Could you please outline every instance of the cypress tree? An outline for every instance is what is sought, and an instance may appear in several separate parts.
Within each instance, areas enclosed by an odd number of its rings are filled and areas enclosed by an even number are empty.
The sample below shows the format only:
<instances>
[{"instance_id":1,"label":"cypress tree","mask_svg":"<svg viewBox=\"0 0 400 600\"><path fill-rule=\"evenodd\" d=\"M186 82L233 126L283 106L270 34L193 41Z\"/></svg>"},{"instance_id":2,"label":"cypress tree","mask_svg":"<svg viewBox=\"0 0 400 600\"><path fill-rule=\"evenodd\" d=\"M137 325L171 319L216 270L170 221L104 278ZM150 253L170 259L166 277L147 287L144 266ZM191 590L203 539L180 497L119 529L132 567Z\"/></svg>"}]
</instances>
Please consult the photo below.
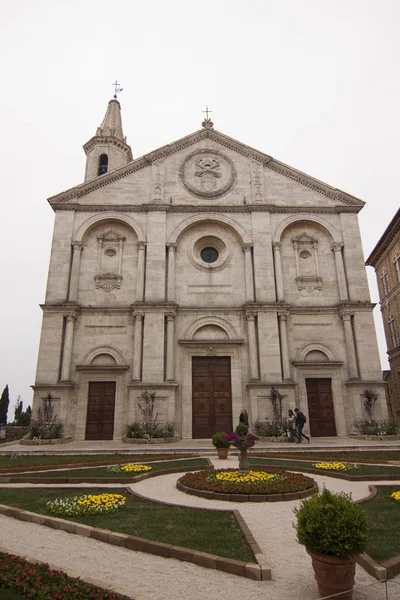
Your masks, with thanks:
<instances>
[{"instance_id":1,"label":"cypress tree","mask_svg":"<svg viewBox=\"0 0 400 600\"><path fill-rule=\"evenodd\" d=\"M2 393L0 400L0 424L7 424L7 415L9 404L9 390L8 385L6 385Z\"/></svg>"}]
</instances>

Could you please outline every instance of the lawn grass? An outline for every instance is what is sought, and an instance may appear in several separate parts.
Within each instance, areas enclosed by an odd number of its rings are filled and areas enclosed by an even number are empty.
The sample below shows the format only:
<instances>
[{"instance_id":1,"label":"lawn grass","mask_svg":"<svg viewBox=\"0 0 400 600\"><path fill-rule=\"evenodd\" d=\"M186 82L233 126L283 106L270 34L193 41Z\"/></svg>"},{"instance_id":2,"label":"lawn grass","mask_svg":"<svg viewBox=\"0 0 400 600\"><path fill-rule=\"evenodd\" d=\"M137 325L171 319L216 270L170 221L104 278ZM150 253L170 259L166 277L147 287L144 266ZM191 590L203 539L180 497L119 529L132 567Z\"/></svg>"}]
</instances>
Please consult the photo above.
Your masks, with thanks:
<instances>
[{"instance_id":1,"label":"lawn grass","mask_svg":"<svg viewBox=\"0 0 400 600\"><path fill-rule=\"evenodd\" d=\"M260 458L250 457L249 461L251 465L270 465L276 467L280 467L284 469L290 469L295 470L299 468L311 470L314 474L316 473L328 476L336 476L340 473L337 471L330 471L312 468L313 463L320 462L321 459L314 457L312 458L312 462L308 461L294 460L282 460L272 459L268 457ZM342 475L360 477L369 477L391 475L397 475L400 481L400 467L385 465L381 465L359 464L357 469L339 474Z\"/></svg>"},{"instance_id":2,"label":"lawn grass","mask_svg":"<svg viewBox=\"0 0 400 600\"><path fill-rule=\"evenodd\" d=\"M172 452L168 454L155 454L123 454L119 453L103 455L89 455L85 454L73 455L47 454L49 455L26 455L18 454L13 459L11 455L0 456L0 470L6 470L11 472L13 470L28 467L40 467L72 465L108 464L112 464L134 462L147 462L157 460L163 460L195 457L198 455L193 453L181 454Z\"/></svg>"},{"instance_id":3,"label":"lawn grass","mask_svg":"<svg viewBox=\"0 0 400 600\"><path fill-rule=\"evenodd\" d=\"M309 446L306 444L306 450L302 450L296 446L296 451L264 452L255 452L256 455L260 457L262 456L274 458L290 458L302 460L324 461L322 460L332 461L337 460L349 462L371 461L371 463L390 460L400 460L400 450L388 450L344 451L339 450L335 451L331 451L319 450L311 451Z\"/></svg>"},{"instance_id":4,"label":"lawn grass","mask_svg":"<svg viewBox=\"0 0 400 600\"><path fill-rule=\"evenodd\" d=\"M109 479L122 478L130 481L142 473L126 472L112 472L107 470L107 466L100 467L73 469L65 469L54 471L50 470L42 471L36 471L32 473L23 473L14 476L19 480L33 481L37 478L49 478L53 479L60 478L67 478L69 479L76 478L83 479L81 478L93 479L100 478L102 479L111 478ZM209 466L208 460L202 458L193 459L156 462L151 464L152 469L148 473L178 468L185 468L189 469L204 468ZM151 461L137 461L136 457L132 457L128 460L126 460L121 464L127 464L133 462L138 463L147 464Z\"/></svg>"},{"instance_id":5,"label":"lawn grass","mask_svg":"<svg viewBox=\"0 0 400 600\"><path fill-rule=\"evenodd\" d=\"M377 496L372 499L358 505L367 513L369 522L370 532L370 539L365 551L369 555L378 562L383 562L400 554L400 501L395 501L391 496L392 492L400 490L400 484L396 486L377 486Z\"/></svg>"},{"instance_id":6,"label":"lawn grass","mask_svg":"<svg viewBox=\"0 0 400 600\"><path fill-rule=\"evenodd\" d=\"M171 506L136 497L121 488L107 488L107 493L121 493L127 498L125 507L114 513L102 515L88 515L76 517L68 517L68 520L121 533L137 536L153 541L162 542L248 562L256 562L253 553L246 543L242 532L231 511L218 511ZM0 504L9 505L33 512L49 516L46 506L47 502L56 498L105 492L104 490L91 488L69 490L39 489L25 489L21 495L21 489L1 488L0 493Z\"/></svg>"}]
</instances>

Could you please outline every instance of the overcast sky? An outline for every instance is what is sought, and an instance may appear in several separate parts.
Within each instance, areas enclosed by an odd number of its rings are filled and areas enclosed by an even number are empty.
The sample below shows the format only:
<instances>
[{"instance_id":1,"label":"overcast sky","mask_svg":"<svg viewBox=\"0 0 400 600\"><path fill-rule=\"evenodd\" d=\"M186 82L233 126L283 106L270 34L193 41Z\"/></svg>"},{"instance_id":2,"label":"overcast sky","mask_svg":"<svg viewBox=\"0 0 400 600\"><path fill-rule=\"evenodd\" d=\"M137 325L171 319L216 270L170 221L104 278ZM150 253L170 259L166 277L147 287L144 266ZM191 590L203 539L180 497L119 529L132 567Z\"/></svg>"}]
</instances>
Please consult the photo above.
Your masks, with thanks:
<instances>
[{"instance_id":1,"label":"overcast sky","mask_svg":"<svg viewBox=\"0 0 400 600\"><path fill-rule=\"evenodd\" d=\"M13 421L15 400L20 394L25 407L33 401L30 385L34 383L42 314L39 304L44 300L54 215L46 199L84 181L85 156L81 146L94 135L103 118L116 78L125 89L120 96L124 129L135 158L201 128L202 113L207 103L216 129L287 164L367 202L359 217L366 258L399 207L399 173L400 103L400 2L396 0L244 0L139 0L0 0L0 46L2 62L1 126L5 134L0 149L2 197L1 325L0 392L8 382L11 398L8 420ZM387 369L386 348L378 306L375 311L382 367ZM378 299L373 268L367 268L373 302Z\"/></svg>"}]
</instances>

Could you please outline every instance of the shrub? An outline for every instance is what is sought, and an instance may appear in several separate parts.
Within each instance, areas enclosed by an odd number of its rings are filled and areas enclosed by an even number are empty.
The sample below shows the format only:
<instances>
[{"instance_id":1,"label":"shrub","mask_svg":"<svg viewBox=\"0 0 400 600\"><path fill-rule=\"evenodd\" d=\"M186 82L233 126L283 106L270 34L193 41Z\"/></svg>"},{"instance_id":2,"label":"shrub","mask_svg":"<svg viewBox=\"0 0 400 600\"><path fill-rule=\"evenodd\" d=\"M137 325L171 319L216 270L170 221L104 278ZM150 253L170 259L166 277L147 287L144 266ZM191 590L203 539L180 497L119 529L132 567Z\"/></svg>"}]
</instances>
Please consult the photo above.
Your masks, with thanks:
<instances>
[{"instance_id":1,"label":"shrub","mask_svg":"<svg viewBox=\"0 0 400 600\"><path fill-rule=\"evenodd\" d=\"M354 422L354 426L358 432L364 435L396 435L399 431L399 423L393 420L383 420L379 421L372 419L361 419Z\"/></svg>"},{"instance_id":2,"label":"shrub","mask_svg":"<svg viewBox=\"0 0 400 600\"><path fill-rule=\"evenodd\" d=\"M229 448L231 445L230 441L224 437L227 435L223 432L216 432L212 437L212 441L213 445L217 448Z\"/></svg>"},{"instance_id":3,"label":"shrub","mask_svg":"<svg viewBox=\"0 0 400 600\"><path fill-rule=\"evenodd\" d=\"M28 435L28 439L56 439L62 437L64 430L64 425L62 421L58 419L54 413L54 407L52 402L53 398L50 392L43 402L43 406L37 409L35 418L31 419Z\"/></svg>"},{"instance_id":4,"label":"shrub","mask_svg":"<svg viewBox=\"0 0 400 600\"><path fill-rule=\"evenodd\" d=\"M373 389L365 389L362 393L361 395L363 399L363 402L364 408L370 420L373 416L373 409L376 402L378 398L378 393Z\"/></svg>"},{"instance_id":5,"label":"shrub","mask_svg":"<svg viewBox=\"0 0 400 600\"><path fill-rule=\"evenodd\" d=\"M248 433L249 427L249 426L244 423L240 422L237 426L235 430L235 432L239 435L245 435Z\"/></svg>"},{"instance_id":6,"label":"shrub","mask_svg":"<svg viewBox=\"0 0 400 600\"><path fill-rule=\"evenodd\" d=\"M268 421L262 422L257 420L254 425L255 432L260 436L269 437L282 437L287 436L287 426L285 420L281 421Z\"/></svg>"},{"instance_id":7,"label":"shrub","mask_svg":"<svg viewBox=\"0 0 400 600\"><path fill-rule=\"evenodd\" d=\"M175 425L171 422L167 422L163 425L159 423L152 423L151 425L148 423L136 421L126 426L126 436L129 438L141 438L145 439L156 438L172 438L175 434Z\"/></svg>"},{"instance_id":8,"label":"shrub","mask_svg":"<svg viewBox=\"0 0 400 600\"><path fill-rule=\"evenodd\" d=\"M368 540L369 529L366 513L357 505L353 504L350 496L344 493L333 493L325 488L321 494L301 502L300 508L295 508L294 512L297 518L297 522L294 526L297 532L298 543L305 545L307 549L318 553L332 555L345 558L351 558L361 553L364 549Z\"/></svg>"}]
</instances>

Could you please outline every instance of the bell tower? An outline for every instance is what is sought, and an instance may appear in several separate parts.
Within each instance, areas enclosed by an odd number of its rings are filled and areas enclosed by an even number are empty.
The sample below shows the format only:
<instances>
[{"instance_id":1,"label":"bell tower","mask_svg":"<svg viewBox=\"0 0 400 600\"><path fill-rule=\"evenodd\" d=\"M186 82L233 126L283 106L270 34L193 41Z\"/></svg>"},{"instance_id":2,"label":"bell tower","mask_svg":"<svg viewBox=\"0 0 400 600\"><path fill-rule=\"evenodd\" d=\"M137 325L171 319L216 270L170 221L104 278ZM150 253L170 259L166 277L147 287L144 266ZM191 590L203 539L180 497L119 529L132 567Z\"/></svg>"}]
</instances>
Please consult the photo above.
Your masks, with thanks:
<instances>
[{"instance_id":1,"label":"bell tower","mask_svg":"<svg viewBox=\"0 0 400 600\"><path fill-rule=\"evenodd\" d=\"M128 163L133 160L131 148L126 142L126 137L123 136L121 113L121 107L116 95L109 102L106 113L101 126L97 128L96 135L89 140L83 147L87 156L85 176L85 181L92 180L110 171L120 167Z\"/></svg>"}]
</instances>

